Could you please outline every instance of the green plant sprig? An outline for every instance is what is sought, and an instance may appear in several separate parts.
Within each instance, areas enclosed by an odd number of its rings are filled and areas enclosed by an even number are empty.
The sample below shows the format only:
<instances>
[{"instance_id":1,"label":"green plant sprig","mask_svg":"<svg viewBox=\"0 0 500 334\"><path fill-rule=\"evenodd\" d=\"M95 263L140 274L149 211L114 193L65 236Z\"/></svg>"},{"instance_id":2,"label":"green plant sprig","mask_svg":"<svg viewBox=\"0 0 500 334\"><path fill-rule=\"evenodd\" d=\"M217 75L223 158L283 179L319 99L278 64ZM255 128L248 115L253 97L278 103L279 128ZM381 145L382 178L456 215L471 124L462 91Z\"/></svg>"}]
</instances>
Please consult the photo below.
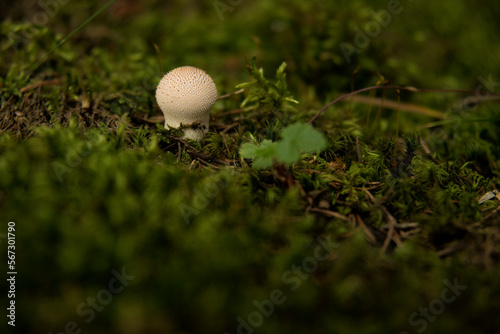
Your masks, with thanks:
<instances>
[{"instance_id":1,"label":"green plant sprig","mask_svg":"<svg viewBox=\"0 0 500 334\"><path fill-rule=\"evenodd\" d=\"M281 139L275 142L267 139L262 141L259 145L251 143L246 143L241 146L239 153L242 158L254 159L253 167L256 169L265 169L271 167L274 161L285 164L290 165L298 161L301 153L315 153L324 150L327 146L327 141L324 135L318 130L314 128L310 124L298 122L285 127L280 133ZM254 137L251 138L256 141Z\"/></svg>"},{"instance_id":2,"label":"green plant sprig","mask_svg":"<svg viewBox=\"0 0 500 334\"><path fill-rule=\"evenodd\" d=\"M286 117L287 107L286 103L288 102L297 104L299 102L292 98L288 91L285 72L287 64L284 61L277 70L274 82L265 78L263 68L257 68L255 63L256 57L253 57L247 67L252 79L252 81L239 84L235 87L238 89L252 87L249 91L248 95L242 103L241 107L247 110L257 110L259 115L264 115L264 118L276 118L280 120L282 124L285 123L284 117Z\"/></svg>"}]
</instances>

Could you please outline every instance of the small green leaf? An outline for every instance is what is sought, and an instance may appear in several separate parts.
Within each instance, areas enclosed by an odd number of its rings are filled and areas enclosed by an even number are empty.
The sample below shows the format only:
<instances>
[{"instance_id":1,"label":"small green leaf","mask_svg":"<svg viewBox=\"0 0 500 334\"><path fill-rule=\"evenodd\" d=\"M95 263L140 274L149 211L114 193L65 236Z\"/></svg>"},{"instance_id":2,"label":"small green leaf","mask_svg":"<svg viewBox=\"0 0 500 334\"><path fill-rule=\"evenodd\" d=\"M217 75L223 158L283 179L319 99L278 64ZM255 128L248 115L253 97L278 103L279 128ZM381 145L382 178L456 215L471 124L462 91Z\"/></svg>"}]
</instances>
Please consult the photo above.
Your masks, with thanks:
<instances>
[{"instance_id":1,"label":"small green leaf","mask_svg":"<svg viewBox=\"0 0 500 334\"><path fill-rule=\"evenodd\" d=\"M272 158L266 157L268 158L261 157L259 157L255 159L253 163L253 167L260 170L262 169L266 169L272 166L273 161Z\"/></svg>"},{"instance_id":2,"label":"small green leaf","mask_svg":"<svg viewBox=\"0 0 500 334\"><path fill-rule=\"evenodd\" d=\"M282 132L282 136L283 140L287 140L292 141L296 143L299 149L307 153L313 153L318 152L324 150L327 146L327 141L324 135L318 130L314 128L311 124L305 123L296 123L286 127Z\"/></svg>"},{"instance_id":3,"label":"small green leaf","mask_svg":"<svg viewBox=\"0 0 500 334\"><path fill-rule=\"evenodd\" d=\"M278 142L277 149L277 159L283 163L292 164L298 160L301 152L309 153L313 153L321 151L325 149L327 145L327 141L323 134L312 126L311 124L305 123L297 123L290 125L283 129L281 135L282 139Z\"/></svg>"},{"instance_id":4,"label":"small green leaf","mask_svg":"<svg viewBox=\"0 0 500 334\"><path fill-rule=\"evenodd\" d=\"M277 71L277 76L282 73L284 73L285 70L287 66L287 63L285 62L283 62L280 66Z\"/></svg>"},{"instance_id":5,"label":"small green leaf","mask_svg":"<svg viewBox=\"0 0 500 334\"><path fill-rule=\"evenodd\" d=\"M259 147L253 144L247 143L246 143L241 146L239 153L242 158L252 159L256 157L257 156L257 152Z\"/></svg>"},{"instance_id":6,"label":"small green leaf","mask_svg":"<svg viewBox=\"0 0 500 334\"><path fill-rule=\"evenodd\" d=\"M295 163L300 157L301 152L310 153L318 152L326 148L327 144L327 140L322 133L307 123L295 123L283 129L281 133L281 138L278 142L273 142L269 140L265 140L258 146L254 144L248 143L243 144L240 149L240 156L244 158L254 159L253 167L257 169L264 169L270 167L275 159L282 163L289 164Z\"/></svg>"},{"instance_id":7,"label":"small green leaf","mask_svg":"<svg viewBox=\"0 0 500 334\"><path fill-rule=\"evenodd\" d=\"M241 157L250 159L254 159L253 167L257 169L264 169L268 168L272 166L273 160L276 154L276 144L269 140L265 140L258 146L250 143L246 143L242 145L239 152Z\"/></svg>"},{"instance_id":8,"label":"small green leaf","mask_svg":"<svg viewBox=\"0 0 500 334\"><path fill-rule=\"evenodd\" d=\"M299 104L299 101L296 100L291 98L286 97L282 99L285 100L285 101L297 104Z\"/></svg>"},{"instance_id":9,"label":"small green leaf","mask_svg":"<svg viewBox=\"0 0 500 334\"><path fill-rule=\"evenodd\" d=\"M292 164L298 160L300 156L300 151L294 143L290 141L280 141L277 145L277 152L276 156L279 161L286 164Z\"/></svg>"},{"instance_id":10,"label":"small green leaf","mask_svg":"<svg viewBox=\"0 0 500 334\"><path fill-rule=\"evenodd\" d=\"M253 82L248 82L239 84L234 88L238 89L245 88L257 84L257 81L251 81Z\"/></svg>"}]
</instances>

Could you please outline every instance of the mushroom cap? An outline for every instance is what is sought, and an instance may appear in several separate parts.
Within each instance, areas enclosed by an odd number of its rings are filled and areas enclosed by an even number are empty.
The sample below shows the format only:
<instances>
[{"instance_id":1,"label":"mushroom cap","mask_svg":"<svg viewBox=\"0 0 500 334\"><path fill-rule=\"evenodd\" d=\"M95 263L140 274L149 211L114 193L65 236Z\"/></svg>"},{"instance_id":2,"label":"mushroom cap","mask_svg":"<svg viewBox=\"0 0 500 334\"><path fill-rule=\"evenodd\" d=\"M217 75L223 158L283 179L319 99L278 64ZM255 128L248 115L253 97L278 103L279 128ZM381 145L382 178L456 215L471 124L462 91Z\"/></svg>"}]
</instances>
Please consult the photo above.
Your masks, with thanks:
<instances>
[{"instance_id":1,"label":"mushroom cap","mask_svg":"<svg viewBox=\"0 0 500 334\"><path fill-rule=\"evenodd\" d=\"M185 137L193 139L200 139L208 129L210 110L216 102L218 94L215 84L211 77L204 70L189 66L183 66L172 70L163 76L156 90L156 99L159 106L165 116L165 127L169 127L178 128L181 124L188 126L197 122L206 127L204 131L200 129L188 131L191 135L185 132ZM198 138L193 138L193 131L196 133Z\"/></svg>"}]
</instances>

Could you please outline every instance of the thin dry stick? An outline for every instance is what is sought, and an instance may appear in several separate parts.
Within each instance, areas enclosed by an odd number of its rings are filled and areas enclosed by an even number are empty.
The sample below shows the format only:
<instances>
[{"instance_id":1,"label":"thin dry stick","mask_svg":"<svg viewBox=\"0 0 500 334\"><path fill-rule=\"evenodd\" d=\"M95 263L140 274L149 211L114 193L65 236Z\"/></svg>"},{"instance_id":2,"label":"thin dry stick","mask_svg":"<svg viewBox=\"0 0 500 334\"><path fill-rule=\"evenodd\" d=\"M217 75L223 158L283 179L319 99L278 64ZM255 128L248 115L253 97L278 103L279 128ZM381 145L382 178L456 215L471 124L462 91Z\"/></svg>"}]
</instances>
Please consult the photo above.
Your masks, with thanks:
<instances>
[{"instance_id":1,"label":"thin dry stick","mask_svg":"<svg viewBox=\"0 0 500 334\"><path fill-rule=\"evenodd\" d=\"M153 45L156 51L159 61L160 69L162 73L164 73L162 61L162 55L160 50L157 44L156 44L152 42Z\"/></svg>"},{"instance_id":2,"label":"thin dry stick","mask_svg":"<svg viewBox=\"0 0 500 334\"><path fill-rule=\"evenodd\" d=\"M358 73L361 66L359 64L358 66L352 74L351 77L351 92L355 91L354 90L354 80ZM352 97L351 97L349 105L349 112L352 112Z\"/></svg>"},{"instance_id":3,"label":"thin dry stick","mask_svg":"<svg viewBox=\"0 0 500 334\"><path fill-rule=\"evenodd\" d=\"M356 146L358 158L358 162L361 163L362 163L362 157L360 147L359 141L359 137L357 135L356 138Z\"/></svg>"},{"instance_id":4,"label":"thin dry stick","mask_svg":"<svg viewBox=\"0 0 500 334\"><path fill-rule=\"evenodd\" d=\"M4 109L4 108L8 107L6 106L11 104L10 103L13 98L13 96L12 96L1 106L0 107L0 111L1 113Z\"/></svg>"},{"instance_id":5,"label":"thin dry stick","mask_svg":"<svg viewBox=\"0 0 500 334\"><path fill-rule=\"evenodd\" d=\"M142 122L148 123L149 124L164 123L164 117L163 115L153 116L147 119L134 115L132 117Z\"/></svg>"},{"instance_id":6,"label":"thin dry stick","mask_svg":"<svg viewBox=\"0 0 500 334\"><path fill-rule=\"evenodd\" d=\"M59 85L61 84L61 80L59 79L56 79L52 80L44 81L29 85L22 88L20 90L21 93L24 93L31 90L35 89L42 86L53 85Z\"/></svg>"},{"instance_id":7,"label":"thin dry stick","mask_svg":"<svg viewBox=\"0 0 500 334\"><path fill-rule=\"evenodd\" d=\"M301 195L301 196L307 200L309 205L308 206L306 209L306 212L310 210L313 204L313 199L309 196L307 194L298 180L295 180L294 182L297 187L298 188Z\"/></svg>"},{"instance_id":8,"label":"thin dry stick","mask_svg":"<svg viewBox=\"0 0 500 334\"><path fill-rule=\"evenodd\" d=\"M231 129L237 126L238 125L240 124L237 122L235 123L234 123L226 127L226 128L221 132L225 134L226 133Z\"/></svg>"},{"instance_id":9,"label":"thin dry stick","mask_svg":"<svg viewBox=\"0 0 500 334\"><path fill-rule=\"evenodd\" d=\"M368 103L367 105L366 118L366 125L368 126L370 123L370 116L373 104L372 103ZM376 91L374 90L369 93L369 97L366 97L370 99L375 98ZM351 96L351 100L355 100L355 98L362 97L364 96ZM379 104L380 104L380 102L376 103Z\"/></svg>"},{"instance_id":10,"label":"thin dry stick","mask_svg":"<svg viewBox=\"0 0 500 334\"><path fill-rule=\"evenodd\" d=\"M487 222L488 222L496 218L500 215L500 207L499 207L492 212L486 216L484 217L484 221Z\"/></svg>"},{"instance_id":11,"label":"thin dry stick","mask_svg":"<svg viewBox=\"0 0 500 334\"><path fill-rule=\"evenodd\" d=\"M242 93L246 90L245 89L242 89L238 90L234 92L219 96L218 98L217 96L217 100L219 100L227 98L232 96L235 95Z\"/></svg>"},{"instance_id":12,"label":"thin dry stick","mask_svg":"<svg viewBox=\"0 0 500 334\"><path fill-rule=\"evenodd\" d=\"M378 124L379 126L381 123L381 119L382 111L384 108L384 103L386 99L386 91L385 88L382 92L382 95L381 102L378 106L375 118L373 124L371 125L371 129L372 128Z\"/></svg>"},{"instance_id":13,"label":"thin dry stick","mask_svg":"<svg viewBox=\"0 0 500 334\"><path fill-rule=\"evenodd\" d=\"M220 167L210 163L204 160L198 156L196 156L196 159L208 167L210 167L216 169L220 169ZM195 153L188 150L187 152L190 153Z\"/></svg>"},{"instance_id":14,"label":"thin dry stick","mask_svg":"<svg viewBox=\"0 0 500 334\"><path fill-rule=\"evenodd\" d=\"M383 100L384 108L397 110L399 105L400 110L405 112L419 114L439 119L443 119L444 117L443 113L435 110L417 105L385 99ZM354 103L357 103L369 105L369 106L382 103L382 99L368 96L357 95L359 96L352 96L351 98Z\"/></svg>"},{"instance_id":15,"label":"thin dry stick","mask_svg":"<svg viewBox=\"0 0 500 334\"><path fill-rule=\"evenodd\" d=\"M424 151L424 153L429 154L431 153L431 151L425 142L422 138L420 138L420 142L421 146Z\"/></svg>"},{"instance_id":16,"label":"thin dry stick","mask_svg":"<svg viewBox=\"0 0 500 334\"><path fill-rule=\"evenodd\" d=\"M222 134L221 137L225 146L226 150L228 154L228 157L231 157L231 152L230 152L226 137L226 135L224 134Z\"/></svg>"},{"instance_id":17,"label":"thin dry stick","mask_svg":"<svg viewBox=\"0 0 500 334\"><path fill-rule=\"evenodd\" d=\"M389 230L383 244L382 249L382 253L385 253L391 240L393 239L394 231L395 227L397 223L396 219L389 213L385 207L381 207L388 220L389 228Z\"/></svg>"},{"instance_id":18,"label":"thin dry stick","mask_svg":"<svg viewBox=\"0 0 500 334\"><path fill-rule=\"evenodd\" d=\"M396 90L398 99L397 116L397 121L396 134L396 138L400 139L399 138L399 131L400 113L400 94L399 90Z\"/></svg>"},{"instance_id":19,"label":"thin dry stick","mask_svg":"<svg viewBox=\"0 0 500 334\"><path fill-rule=\"evenodd\" d=\"M181 142L179 141L177 142L178 146L178 153L177 162L178 164L181 158L182 153Z\"/></svg>"},{"instance_id":20,"label":"thin dry stick","mask_svg":"<svg viewBox=\"0 0 500 334\"><path fill-rule=\"evenodd\" d=\"M316 208L311 208L310 212L315 212L320 213L328 217L332 217L335 218L348 222L350 222L350 219L344 215L340 214L340 213L329 210L327 210Z\"/></svg>"},{"instance_id":21,"label":"thin dry stick","mask_svg":"<svg viewBox=\"0 0 500 334\"><path fill-rule=\"evenodd\" d=\"M247 111L243 109L237 109L235 110L228 111L226 112L222 112L218 114L214 114L213 117L215 119L226 116L238 114L245 112Z\"/></svg>"},{"instance_id":22,"label":"thin dry stick","mask_svg":"<svg viewBox=\"0 0 500 334\"><path fill-rule=\"evenodd\" d=\"M365 192L373 204L374 202L375 204L375 197L365 188L363 188Z\"/></svg>"},{"instance_id":23,"label":"thin dry stick","mask_svg":"<svg viewBox=\"0 0 500 334\"><path fill-rule=\"evenodd\" d=\"M361 227L365 233L371 244L376 244L376 238L363 221L359 214L356 214L356 219L358 223Z\"/></svg>"},{"instance_id":24,"label":"thin dry stick","mask_svg":"<svg viewBox=\"0 0 500 334\"><path fill-rule=\"evenodd\" d=\"M451 123L451 121L449 120L443 120L441 121L431 122L417 127L416 129L419 131L430 128L445 125Z\"/></svg>"},{"instance_id":25,"label":"thin dry stick","mask_svg":"<svg viewBox=\"0 0 500 334\"><path fill-rule=\"evenodd\" d=\"M389 230L383 244L382 249L381 248L382 253L385 253L388 247L391 240L393 240L398 246L402 244L402 242L397 233L395 233L395 228L397 224L397 221L389 212L384 206L381 206L381 208L388 221L388 224ZM376 200L374 196L365 188L364 190L368 197L372 202L374 204Z\"/></svg>"},{"instance_id":26,"label":"thin dry stick","mask_svg":"<svg viewBox=\"0 0 500 334\"><path fill-rule=\"evenodd\" d=\"M364 92L379 89L397 89L406 91L417 92L431 92L454 93L460 93L475 94L475 90L451 89L427 89L411 87L399 86L370 86L372 87L367 87L342 96L334 100L321 109L308 123L310 124L326 110L337 102L342 100L350 96L358 94ZM491 94L494 96L500 96L499 94Z\"/></svg>"}]
</instances>

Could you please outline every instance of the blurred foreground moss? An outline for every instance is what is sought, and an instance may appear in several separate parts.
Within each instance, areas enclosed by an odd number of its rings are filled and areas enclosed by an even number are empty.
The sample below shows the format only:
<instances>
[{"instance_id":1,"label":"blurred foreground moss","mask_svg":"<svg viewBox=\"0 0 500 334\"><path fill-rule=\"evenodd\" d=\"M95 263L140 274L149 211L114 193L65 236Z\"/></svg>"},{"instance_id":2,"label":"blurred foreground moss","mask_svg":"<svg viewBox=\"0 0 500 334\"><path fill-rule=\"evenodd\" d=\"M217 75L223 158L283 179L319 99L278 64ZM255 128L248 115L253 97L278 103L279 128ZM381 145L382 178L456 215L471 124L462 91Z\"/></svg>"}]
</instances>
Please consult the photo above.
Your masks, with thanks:
<instances>
[{"instance_id":1,"label":"blurred foreground moss","mask_svg":"<svg viewBox=\"0 0 500 334\"><path fill-rule=\"evenodd\" d=\"M447 283L465 286L438 316L426 321L429 333L456 332L474 332L480 322L482 331L497 329L498 295L500 290L498 265L485 271L462 256L441 259L416 239L407 241L388 255L381 255L379 248L369 246L361 229L345 228L340 220L333 220L327 229L319 230L312 216L301 213L299 193L294 188L279 194L280 203L254 198L249 177L244 171L226 171L192 170L156 148L155 140L150 138L143 149L126 149L115 134L96 129L81 135L74 125L69 128L41 128L37 137L18 143L4 135L0 141L0 219L8 221L15 216L17 241L17 327L27 333L63 331L66 323L73 320L83 331L97 333L114 332L137 333L151 332L239 333L248 325L256 332L322 333L341 332L376 333L424 328L419 307L428 308L434 299L440 300ZM103 294L113 276L113 270L133 277L120 293L113 294L111 302ZM273 291L281 291L278 305L267 303ZM68 168L64 174L56 174L54 167L60 163ZM435 301L431 310L439 310ZM408 319L416 311L412 323Z\"/></svg>"}]
</instances>

